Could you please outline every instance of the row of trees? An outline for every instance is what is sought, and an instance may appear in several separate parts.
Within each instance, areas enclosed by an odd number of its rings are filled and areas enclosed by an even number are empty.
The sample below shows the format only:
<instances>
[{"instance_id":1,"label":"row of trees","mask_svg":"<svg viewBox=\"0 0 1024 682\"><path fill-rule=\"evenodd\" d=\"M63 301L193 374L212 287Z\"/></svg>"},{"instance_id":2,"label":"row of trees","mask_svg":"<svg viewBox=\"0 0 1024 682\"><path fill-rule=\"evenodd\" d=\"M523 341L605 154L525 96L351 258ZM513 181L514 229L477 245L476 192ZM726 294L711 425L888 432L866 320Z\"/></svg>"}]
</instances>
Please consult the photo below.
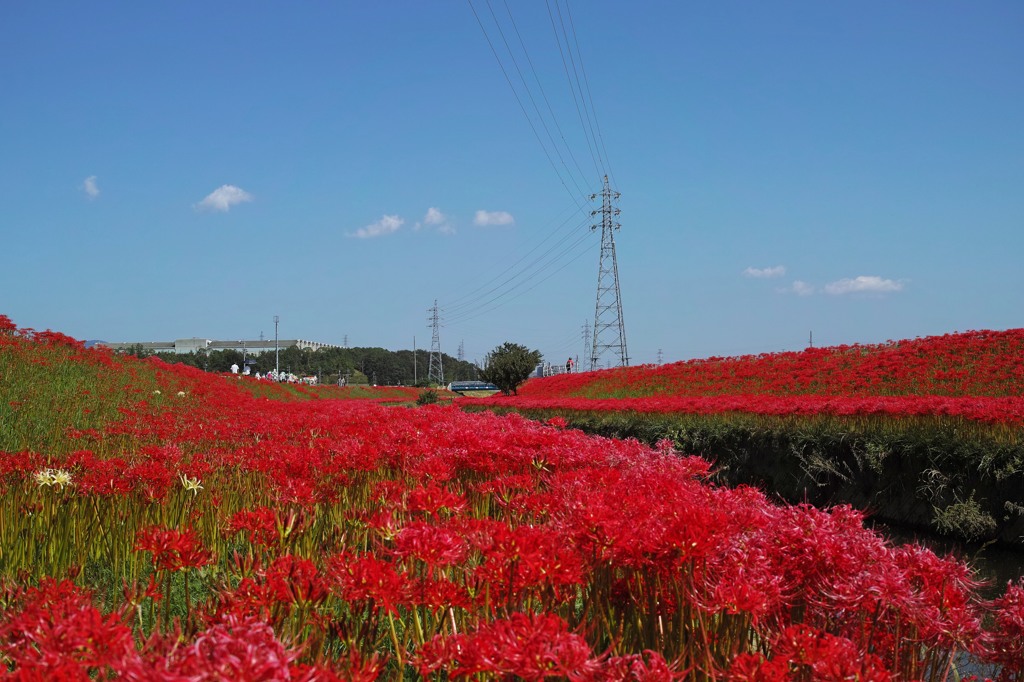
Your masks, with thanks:
<instances>
[{"instance_id":1,"label":"row of trees","mask_svg":"<svg viewBox=\"0 0 1024 682\"><path fill-rule=\"evenodd\" d=\"M429 352L424 350L411 351L407 350L392 351L382 348L322 348L317 350L289 347L280 349L276 358L273 351L246 355L234 349L194 352L186 354L160 353L154 354L168 363L179 363L214 372L228 372L232 365L249 365L252 372L267 373L275 368L275 362L280 370L302 376L317 375L323 383L336 383L343 376L349 384L370 383L376 385L428 385ZM442 353L446 382L480 379L494 384L506 394L514 393L542 360L541 352L507 341L486 356L484 369ZM126 349L127 354L143 357L153 355L139 345Z\"/></svg>"},{"instance_id":2,"label":"row of trees","mask_svg":"<svg viewBox=\"0 0 1024 682\"><path fill-rule=\"evenodd\" d=\"M317 375L323 383L337 383L339 377L346 377L349 383L370 383L380 385L427 385L430 352L425 350L405 350L393 351L377 347L355 348L322 348L317 350L289 347L279 349L278 367L283 371L302 376ZM233 364L243 367L243 355L241 351L229 349L181 354L156 352L156 356L169 363L179 363L214 372L227 372ZM479 379L478 368L470 362L462 361L446 354L442 355L445 382ZM245 362L251 366L251 371L263 374L275 369L275 352L270 351L257 354L246 354ZM142 358L153 354L138 346L125 351Z\"/></svg>"}]
</instances>

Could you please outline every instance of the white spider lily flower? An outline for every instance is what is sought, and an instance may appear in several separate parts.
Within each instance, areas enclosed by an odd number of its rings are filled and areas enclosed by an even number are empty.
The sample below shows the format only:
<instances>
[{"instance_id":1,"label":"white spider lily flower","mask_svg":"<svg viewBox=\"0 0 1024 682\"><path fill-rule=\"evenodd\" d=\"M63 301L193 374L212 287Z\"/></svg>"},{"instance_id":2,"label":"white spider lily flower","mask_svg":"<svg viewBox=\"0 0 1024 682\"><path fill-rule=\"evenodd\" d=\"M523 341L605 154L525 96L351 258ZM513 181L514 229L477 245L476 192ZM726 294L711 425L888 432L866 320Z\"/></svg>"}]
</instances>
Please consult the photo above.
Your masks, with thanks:
<instances>
[{"instance_id":1,"label":"white spider lily flower","mask_svg":"<svg viewBox=\"0 0 1024 682\"><path fill-rule=\"evenodd\" d=\"M179 477L181 481L183 488L187 491L193 492L194 496L198 494L198 491L202 489L201 480L197 477L191 479L182 473Z\"/></svg>"},{"instance_id":2,"label":"white spider lily flower","mask_svg":"<svg viewBox=\"0 0 1024 682\"><path fill-rule=\"evenodd\" d=\"M34 478L39 486L57 486L62 489L66 486L72 484L72 477L69 471L62 469L57 469L47 468L34 474Z\"/></svg>"}]
</instances>

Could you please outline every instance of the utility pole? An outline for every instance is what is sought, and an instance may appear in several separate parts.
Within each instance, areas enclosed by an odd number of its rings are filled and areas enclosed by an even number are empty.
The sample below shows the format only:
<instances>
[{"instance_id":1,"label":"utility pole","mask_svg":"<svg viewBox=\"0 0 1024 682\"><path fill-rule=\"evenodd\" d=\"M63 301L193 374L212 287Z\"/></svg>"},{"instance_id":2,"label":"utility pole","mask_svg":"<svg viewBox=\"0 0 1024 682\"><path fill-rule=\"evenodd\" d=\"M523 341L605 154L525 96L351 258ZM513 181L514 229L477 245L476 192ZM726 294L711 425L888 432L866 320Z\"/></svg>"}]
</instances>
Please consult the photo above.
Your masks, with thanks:
<instances>
[{"instance_id":1,"label":"utility pole","mask_svg":"<svg viewBox=\"0 0 1024 682\"><path fill-rule=\"evenodd\" d=\"M428 380L434 381L438 385L444 385L442 358L439 337L440 321L439 310L436 298L433 307L427 310L432 314L427 320L431 322L432 334L432 342L429 361L428 376Z\"/></svg>"},{"instance_id":2,"label":"utility pole","mask_svg":"<svg viewBox=\"0 0 1024 682\"><path fill-rule=\"evenodd\" d=\"M279 316L274 314L275 334L275 377L279 372L279 351L278 334Z\"/></svg>"},{"instance_id":3,"label":"utility pole","mask_svg":"<svg viewBox=\"0 0 1024 682\"><path fill-rule=\"evenodd\" d=\"M813 330L809 332L809 347L812 348L814 347L813 338Z\"/></svg>"},{"instance_id":4,"label":"utility pole","mask_svg":"<svg viewBox=\"0 0 1024 682\"><path fill-rule=\"evenodd\" d=\"M623 315L614 234L621 226L617 220L620 210L612 204L620 198L620 192L611 191L607 175L605 175L601 194L602 204L601 209L592 211L591 216L601 215L601 243L591 358L591 367L596 369L599 365L602 356L607 350L618 354L619 366L629 366L629 361ZM595 223L590 229L595 230L599 227ZM594 194L591 199L595 199L600 195Z\"/></svg>"}]
</instances>

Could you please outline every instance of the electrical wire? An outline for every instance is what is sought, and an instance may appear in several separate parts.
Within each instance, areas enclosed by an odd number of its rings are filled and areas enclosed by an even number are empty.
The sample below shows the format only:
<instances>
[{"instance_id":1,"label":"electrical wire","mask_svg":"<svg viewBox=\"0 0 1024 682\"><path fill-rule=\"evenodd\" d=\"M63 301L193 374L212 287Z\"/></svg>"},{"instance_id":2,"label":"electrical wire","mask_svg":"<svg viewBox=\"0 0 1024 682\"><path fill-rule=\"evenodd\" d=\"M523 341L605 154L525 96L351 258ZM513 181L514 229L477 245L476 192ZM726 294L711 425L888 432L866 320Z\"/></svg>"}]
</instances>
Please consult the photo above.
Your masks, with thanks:
<instances>
[{"instance_id":1,"label":"electrical wire","mask_svg":"<svg viewBox=\"0 0 1024 682\"><path fill-rule=\"evenodd\" d=\"M457 312L449 319L449 323L467 319L472 319L480 309L502 300L524 285L529 283L532 279L556 264L560 258L575 250L580 245L589 240L590 234L584 231L574 240L557 253L549 252L552 258L527 279L521 280L503 291L471 308ZM540 281L545 281L578 258L580 253L562 265ZM531 291L536 285L513 296L509 301L514 300L527 291ZM562 241L563 242L574 234L569 233ZM494 310L493 305L486 310Z\"/></svg>"},{"instance_id":2,"label":"electrical wire","mask_svg":"<svg viewBox=\"0 0 1024 682\"><path fill-rule=\"evenodd\" d=\"M570 190L541 137L509 75L490 37L471 0L467 0L477 22L508 84L512 91L521 110L543 151L549 163L565 189L575 201L579 202L579 197ZM582 208L582 204L576 204Z\"/></svg>"}]
</instances>

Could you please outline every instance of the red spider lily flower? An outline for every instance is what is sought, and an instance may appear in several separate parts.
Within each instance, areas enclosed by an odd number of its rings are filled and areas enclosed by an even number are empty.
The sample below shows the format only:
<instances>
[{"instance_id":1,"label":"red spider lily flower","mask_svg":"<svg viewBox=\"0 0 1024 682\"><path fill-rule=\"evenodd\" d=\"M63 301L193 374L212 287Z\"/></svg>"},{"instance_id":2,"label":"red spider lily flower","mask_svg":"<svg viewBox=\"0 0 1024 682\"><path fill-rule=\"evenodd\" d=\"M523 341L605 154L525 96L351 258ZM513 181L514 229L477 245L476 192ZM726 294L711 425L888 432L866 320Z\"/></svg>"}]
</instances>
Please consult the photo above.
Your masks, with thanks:
<instances>
[{"instance_id":1,"label":"red spider lily flower","mask_svg":"<svg viewBox=\"0 0 1024 682\"><path fill-rule=\"evenodd\" d=\"M474 573L474 579L490 591L491 599L503 604L517 597L522 591L532 588L550 588L556 594L565 586L582 584L584 580L584 561L577 550L547 528L543 527L521 526L510 528L502 524L492 525L489 541L481 547L484 562Z\"/></svg>"},{"instance_id":2,"label":"red spider lily flower","mask_svg":"<svg viewBox=\"0 0 1024 682\"><path fill-rule=\"evenodd\" d=\"M400 529L400 521L396 519L392 510L388 509L374 512L365 517L365 522L367 526L381 536L384 540L391 540L397 535Z\"/></svg>"},{"instance_id":3,"label":"red spider lily flower","mask_svg":"<svg viewBox=\"0 0 1024 682\"><path fill-rule=\"evenodd\" d=\"M110 673L118 670L137 656L131 631L118 611L105 616L92 604L91 595L67 581L58 582L44 577L39 586L5 596L8 606L0 623L0 659L13 668L8 674L11 679L38 680L70 680L109 679Z\"/></svg>"},{"instance_id":4,"label":"red spider lily flower","mask_svg":"<svg viewBox=\"0 0 1024 682\"><path fill-rule=\"evenodd\" d=\"M82 494L89 495L117 497L127 494L133 490L135 483L125 473L128 468L127 462L121 458L99 459L94 457L83 463L83 470L77 481L78 491Z\"/></svg>"},{"instance_id":5,"label":"red spider lily flower","mask_svg":"<svg viewBox=\"0 0 1024 682\"><path fill-rule=\"evenodd\" d=\"M460 563L466 558L468 549L465 540L456 532L449 528L435 526L422 522L414 522L402 528L394 540L394 551L397 556L414 558L423 561L430 569Z\"/></svg>"},{"instance_id":6,"label":"red spider lily flower","mask_svg":"<svg viewBox=\"0 0 1024 682\"><path fill-rule=\"evenodd\" d=\"M762 654L744 653L736 657L731 663L724 678L731 682L789 682L793 679L790 675L790 666L788 660L766 660Z\"/></svg>"},{"instance_id":7,"label":"red spider lily flower","mask_svg":"<svg viewBox=\"0 0 1024 682\"><path fill-rule=\"evenodd\" d=\"M409 492L407 510L413 513L419 512L428 514L436 518L443 511L450 515L457 515L466 509L466 499L461 495L446 489L431 481L424 486L417 487Z\"/></svg>"},{"instance_id":8,"label":"red spider lily flower","mask_svg":"<svg viewBox=\"0 0 1024 682\"><path fill-rule=\"evenodd\" d=\"M270 619L273 608L277 602L275 593L267 584L256 578L247 576L242 578L235 589L224 588L214 594L211 604L211 609L214 614L214 620L223 619L229 616L236 618L251 618L265 621Z\"/></svg>"},{"instance_id":9,"label":"red spider lily flower","mask_svg":"<svg viewBox=\"0 0 1024 682\"><path fill-rule=\"evenodd\" d=\"M191 645L175 653L167 663L168 670L187 679L216 680L237 680L274 682L293 679L291 664L299 657L299 652L291 650L276 638L272 628L266 623L250 618L239 618L229 615L224 621L199 634Z\"/></svg>"},{"instance_id":10,"label":"red spider lily flower","mask_svg":"<svg viewBox=\"0 0 1024 682\"><path fill-rule=\"evenodd\" d=\"M133 465L124 470L121 475L134 483L134 491L148 502L156 502L164 500L176 480L174 475L164 462L157 460Z\"/></svg>"},{"instance_id":11,"label":"red spider lily flower","mask_svg":"<svg viewBox=\"0 0 1024 682\"><path fill-rule=\"evenodd\" d=\"M981 653L980 646L983 641L980 604L976 591L980 584L968 566L951 557L940 558L928 549L914 545L900 547L894 553L894 564L905 572L907 581L916 591L917 608L909 614L919 629L919 634L927 644L948 649L962 648Z\"/></svg>"},{"instance_id":12,"label":"red spider lily flower","mask_svg":"<svg viewBox=\"0 0 1024 682\"><path fill-rule=\"evenodd\" d=\"M584 679L601 671L601 662L595 658L583 637L570 632L565 621L555 615L514 613L510 618L482 625L473 633L442 638L438 636L423 646L416 660L420 674L425 675L441 670L449 670L452 677L489 673L517 676L525 680L539 680L550 677L565 677L571 680Z\"/></svg>"},{"instance_id":13,"label":"red spider lily flower","mask_svg":"<svg viewBox=\"0 0 1024 682\"><path fill-rule=\"evenodd\" d=\"M245 533L249 542L255 546L272 547L276 545L280 537L278 532L279 522L276 511L268 507L259 507L251 510L241 510L233 514L227 525L227 533L232 534L241 532Z\"/></svg>"},{"instance_id":14,"label":"red spider lily flower","mask_svg":"<svg viewBox=\"0 0 1024 682\"><path fill-rule=\"evenodd\" d=\"M136 535L135 551L147 551L151 553L153 563L156 569L174 571L190 568L198 568L212 563L213 558L212 553L206 550L193 529L189 528L183 531L168 529L156 526L139 529Z\"/></svg>"},{"instance_id":15,"label":"red spider lily flower","mask_svg":"<svg viewBox=\"0 0 1024 682\"><path fill-rule=\"evenodd\" d=\"M327 572L332 584L332 588L343 600L360 604L372 603L375 608L380 608L393 615L398 613L397 607L405 602L408 591L408 580L404 573L399 573L391 563L380 559L369 553L355 556L342 552L328 560Z\"/></svg>"},{"instance_id":16,"label":"red spider lily flower","mask_svg":"<svg viewBox=\"0 0 1024 682\"><path fill-rule=\"evenodd\" d=\"M398 481L390 480L386 480L376 483L373 487L371 496L382 504L390 508L404 508L405 499L408 489L406 485Z\"/></svg>"},{"instance_id":17,"label":"red spider lily flower","mask_svg":"<svg viewBox=\"0 0 1024 682\"><path fill-rule=\"evenodd\" d=\"M424 606L434 611L444 610L451 607L460 608L467 608L471 605L472 601L467 590L463 585L457 584L446 578L433 579L428 577L420 577L409 583L406 592L406 604L417 606Z\"/></svg>"},{"instance_id":18,"label":"red spider lily flower","mask_svg":"<svg viewBox=\"0 0 1024 682\"><path fill-rule=\"evenodd\" d=\"M671 682L678 680L685 679L685 674L675 671L657 651L645 650L642 655L637 654L613 657L605 661L600 672L591 678L583 678L603 682Z\"/></svg>"},{"instance_id":19,"label":"red spider lily flower","mask_svg":"<svg viewBox=\"0 0 1024 682\"><path fill-rule=\"evenodd\" d=\"M795 625L787 628L775 642L772 659L787 661L794 672L804 670L811 671L812 679L833 682L856 679L868 682L887 682L892 678L877 655L858 651L855 645L848 639L819 631L804 625Z\"/></svg>"},{"instance_id":20,"label":"red spider lily flower","mask_svg":"<svg viewBox=\"0 0 1024 682\"><path fill-rule=\"evenodd\" d=\"M992 640L986 660L1002 665L999 680L1020 679L1024 669L1024 580L1019 580L1016 584L1008 583L1005 593L993 602L995 613L995 625Z\"/></svg>"},{"instance_id":21,"label":"red spider lily flower","mask_svg":"<svg viewBox=\"0 0 1024 682\"><path fill-rule=\"evenodd\" d=\"M331 668L301 664L293 666L293 682L375 682L383 672L386 658L378 653L364 658L358 651L349 651L344 659L336 664Z\"/></svg>"},{"instance_id":22,"label":"red spider lily flower","mask_svg":"<svg viewBox=\"0 0 1024 682\"><path fill-rule=\"evenodd\" d=\"M278 601L285 603L316 604L322 602L328 595L327 587L312 561L291 555L285 555L275 560L266 570L266 580L268 588L272 591Z\"/></svg>"}]
</instances>

